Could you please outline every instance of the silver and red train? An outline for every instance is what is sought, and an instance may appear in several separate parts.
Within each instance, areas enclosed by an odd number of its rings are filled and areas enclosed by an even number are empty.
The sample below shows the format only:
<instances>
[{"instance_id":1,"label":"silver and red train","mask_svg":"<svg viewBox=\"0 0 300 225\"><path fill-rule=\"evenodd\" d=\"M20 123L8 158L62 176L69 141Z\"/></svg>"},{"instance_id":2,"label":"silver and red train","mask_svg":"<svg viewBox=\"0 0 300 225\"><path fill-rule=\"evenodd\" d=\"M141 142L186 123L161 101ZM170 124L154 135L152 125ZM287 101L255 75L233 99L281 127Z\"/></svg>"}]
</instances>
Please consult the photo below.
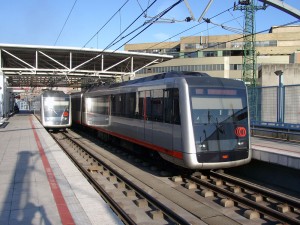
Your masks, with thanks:
<instances>
[{"instance_id":1,"label":"silver and red train","mask_svg":"<svg viewBox=\"0 0 300 225\"><path fill-rule=\"evenodd\" d=\"M45 90L40 95L35 97L32 102L34 111L34 114L45 128L55 130L65 129L71 126L72 122L71 109L71 97L69 94L65 94L63 91Z\"/></svg>"},{"instance_id":2,"label":"silver and red train","mask_svg":"<svg viewBox=\"0 0 300 225\"><path fill-rule=\"evenodd\" d=\"M83 93L72 94L72 112L73 122L93 129L98 132L98 136L107 140L114 138L142 146L159 153L162 158L174 164L191 169L210 169L234 167L248 163L251 158L248 103L246 87L242 81L222 78L213 78L204 73L186 72L170 72L111 85L107 87L94 88Z\"/></svg>"}]
</instances>

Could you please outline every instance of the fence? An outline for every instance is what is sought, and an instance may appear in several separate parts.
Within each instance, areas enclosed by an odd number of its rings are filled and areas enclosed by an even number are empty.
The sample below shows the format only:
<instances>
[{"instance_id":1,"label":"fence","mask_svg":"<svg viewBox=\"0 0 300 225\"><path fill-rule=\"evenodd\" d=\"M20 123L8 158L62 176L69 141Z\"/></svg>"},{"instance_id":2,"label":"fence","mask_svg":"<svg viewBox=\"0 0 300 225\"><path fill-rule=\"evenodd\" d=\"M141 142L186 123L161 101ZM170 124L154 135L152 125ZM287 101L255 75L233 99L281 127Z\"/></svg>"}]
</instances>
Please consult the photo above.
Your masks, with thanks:
<instances>
[{"instance_id":1,"label":"fence","mask_svg":"<svg viewBox=\"0 0 300 225\"><path fill-rule=\"evenodd\" d=\"M279 126L279 127L300 129L300 85L285 85L287 86L278 87L274 86L270 87L261 87L249 88L248 87L250 116L251 124L254 125Z\"/></svg>"}]
</instances>

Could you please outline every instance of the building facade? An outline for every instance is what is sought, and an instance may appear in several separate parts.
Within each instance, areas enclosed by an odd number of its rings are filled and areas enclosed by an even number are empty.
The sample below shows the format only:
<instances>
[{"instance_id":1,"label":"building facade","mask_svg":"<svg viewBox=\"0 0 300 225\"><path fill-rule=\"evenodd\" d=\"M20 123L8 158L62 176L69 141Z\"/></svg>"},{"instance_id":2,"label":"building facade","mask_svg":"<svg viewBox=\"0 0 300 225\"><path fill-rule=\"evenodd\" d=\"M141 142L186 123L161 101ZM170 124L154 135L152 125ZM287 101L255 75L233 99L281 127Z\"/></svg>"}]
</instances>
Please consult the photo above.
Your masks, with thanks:
<instances>
[{"instance_id":1,"label":"building facade","mask_svg":"<svg viewBox=\"0 0 300 225\"><path fill-rule=\"evenodd\" d=\"M129 44L125 46L125 51L130 51L173 55L174 59L145 68L136 73L136 77L141 77L169 71L194 71L205 72L212 76L238 79L242 79L243 57L243 46L244 44L242 35L217 35L213 36L195 36L183 37L177 42ZM283 69L284 76L286 77L287 84L300 84L300 76L299 72L300 64L300 26L274 27L269 30L269 33L256 34L256 42L255 42L257 57L257 81L258 85L265 86L279 84L276 75L272 73L279 69ZM267 71L267 75L263 74Z\"/></svg>"}]
</instances>

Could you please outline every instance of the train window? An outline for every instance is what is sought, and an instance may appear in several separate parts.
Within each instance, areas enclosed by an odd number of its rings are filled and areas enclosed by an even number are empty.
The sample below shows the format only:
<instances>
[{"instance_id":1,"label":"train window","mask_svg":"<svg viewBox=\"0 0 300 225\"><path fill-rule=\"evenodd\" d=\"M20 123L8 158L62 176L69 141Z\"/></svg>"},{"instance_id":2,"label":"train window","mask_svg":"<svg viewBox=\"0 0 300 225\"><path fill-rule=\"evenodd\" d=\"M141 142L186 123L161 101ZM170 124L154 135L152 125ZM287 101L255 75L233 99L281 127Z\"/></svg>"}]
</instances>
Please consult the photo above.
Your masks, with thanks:
<instances>
[{"instance_id":1,"label":"train window","mask_svg":"<svg viewBox=\"0 0 300 225\"><path fill-rule=\"evenodd\" d=\"M236 89L217 89L207 88L209 89L201 88L191 88L191 98L192 114L194 123L204 123L202 124L211 123L218 123L223 121L227 123L232 122L237 120L241 120L241 118L246 118L247 114L247 109L245 91Z\"/></svg>"},{"instance_id":2,"label":"train window","mask_svg":"<svg viewBox=\"0 0 300 225\"><path fill-rule=\"evenodd\" d=\"M167 123L180 124L180 119L179 100L179 90L177 89L166 89L168 90L164 90L164 122Z\"/></svg>"},{"instance_id":3,"label":"train window","mask_svg":"<svg viewBox=\"0 0 300 225\"><path fill-rule=\"evenodd\" d=\"M112 98L112 114L115 116L123 116L125 115L124 111L125 113L125 94L120 94L116 95L113 95Z\"/></svg>"},{"instance_id":4,"label":"train window","mask_svg":"<svg viewBox=\"0 0 300 225\"><path fill-rule=\"evenodd\" d=\"M82 110L85 114L86 110L86 98L83 98L82 101Z\"/></svg>"},{"instance_id":5,"label":"train window","mask_svg":"<svg viewBox=\"0 0 300 225\"><path fill-rule=\"evenodd\" d=\"M179 96L179 89L168 89L166 90L152 90L124 94L112 95L110 96L111 104L111 114L115 116L121 116L131 118L154 121L177 124L180 124ZM106 98L101 99L101 105L105 106L105 108L101 109L101 113L109 113L109 96L104 97Z\"/></svg>"},{"instance_id":6,"label":"train window","mask_svg":"<svg viewBox=\"0 0 300 225\"><path fill-rule=\"evenodd\" d=\"M151 113L152 115L151 110L152 112L151 107L151 91L145 91L145 102L146 106L143 107L146 107L146 118L144 119L151 120L152 120L152 116Z\"/></svg>"},{"instance_id":7,"label":"train window","mask_svg":"<svg viewBox=\"0 0 300 225\"><path fill-rule=\"evenodd\" d=\"M180 116L179 101L179 90L177 89L173 89L173 112L174 110L173 117L173 123L176 124L180 124Z\"/></svg>"},{"instance_id":8,"label":"train window","mask_svg":"<svg viewBox=\"0 0 300 225\"><path fill-rule=\"evenodd\" d=\"M107 115L109 114L109 96L101 96L97 98L97 103L98 107L96 112L100 114Z\"/></svg>"},{"instance_id":9,"label":"train window","mask_svg":"<svg viewBox=\"0 0 300 225\"><path fill-rule=\"evenodd\" d=\"M152 111L152 120L155 121L163 122L163 94L164 94L163 90L153 90L152 93L151 103Z\"/></svg>"},{"instance_id":10,"label":"train window","mask_svg":"<svg viewBox=\"0 0 300 225\"><path fill-rule=\"evenodd\" d=\"M43 98L44 104L44 116L47 117L60 117L64 111L68 110L69 108L69 98L57 97L45 97Z\"/></svg>"},{"instance_id":11,"label":"train window","mask_svg":"<svg viewBox=\"0 0 300 225\"><path fill-rule=\"evenodd\" d=\"M133 93L127 93L126 96L125 112L125 116L130 118L134 118L135 116L136 98L136 94L135 92Z\"/></svg>"},{"instance_id":12,"label":"train window","mask_svg":"<svg viewBox=\"0 0 300 225\"><path fill-rule=\"evenodd\" d=\"M95 111L94 109L95 107L95 102L93 101L96 101L92 98L85 98L85 112L91 113Z\"/></svg>"},{"instance_id":13,"label":"train window","mask_svg":"<svg viewBox=\"0 0 300 225\"><path fill-rule=\"evenodd\" d=\"M138 92L138 105L137 109L136 116L138 119L143 119L144 117L144 97L145 95L143 91L142 92Z\"/></svg>"},{"instance_id":14,"label":"train window","mask_svg":"<svg viewBox=\"0 0 300 225\"><path fill-rule=\"evenodd\" d=\"M114 117L116 114L116 96L115 95L111 95L111 113Z\"/></svg>"},{"instance_id":15,"label":"train window","mask_svg":"<svg viewBox=\"0 0 300 225\"><path fill-rule=\"evenodd\" d=\"M164 90L164 118L165 116L164 121L167 123L171 123L172 121L171 117L172 119L173 108L172 93L172 89L166 89L168 90Z\"/></svg>"}]
</instances>

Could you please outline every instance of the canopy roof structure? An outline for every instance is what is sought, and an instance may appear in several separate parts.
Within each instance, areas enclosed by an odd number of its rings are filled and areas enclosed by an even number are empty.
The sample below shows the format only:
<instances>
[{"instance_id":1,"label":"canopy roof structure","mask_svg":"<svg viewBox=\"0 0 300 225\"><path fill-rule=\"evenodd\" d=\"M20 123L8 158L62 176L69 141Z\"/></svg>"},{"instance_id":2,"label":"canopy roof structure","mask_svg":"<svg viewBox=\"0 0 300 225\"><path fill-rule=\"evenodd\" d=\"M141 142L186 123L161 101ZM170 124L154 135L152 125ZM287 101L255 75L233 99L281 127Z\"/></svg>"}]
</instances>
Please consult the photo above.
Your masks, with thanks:
<instances>
[{"instance_id":1,"label":"canopy roof structure","mask_svg":"<svg viewBox=\"0 0 300 225\"><path fill-rule=\"evenodd\" d=\"M104 81L110 78L124 78L124 76L134 77L136 72L150 65L172 59L173 56L122 51L101 50L97 49L44 46L18 45L0 44L0 71L6 76L9 87L81 87L91 83Z\"/></svg>"}]
</instances>

